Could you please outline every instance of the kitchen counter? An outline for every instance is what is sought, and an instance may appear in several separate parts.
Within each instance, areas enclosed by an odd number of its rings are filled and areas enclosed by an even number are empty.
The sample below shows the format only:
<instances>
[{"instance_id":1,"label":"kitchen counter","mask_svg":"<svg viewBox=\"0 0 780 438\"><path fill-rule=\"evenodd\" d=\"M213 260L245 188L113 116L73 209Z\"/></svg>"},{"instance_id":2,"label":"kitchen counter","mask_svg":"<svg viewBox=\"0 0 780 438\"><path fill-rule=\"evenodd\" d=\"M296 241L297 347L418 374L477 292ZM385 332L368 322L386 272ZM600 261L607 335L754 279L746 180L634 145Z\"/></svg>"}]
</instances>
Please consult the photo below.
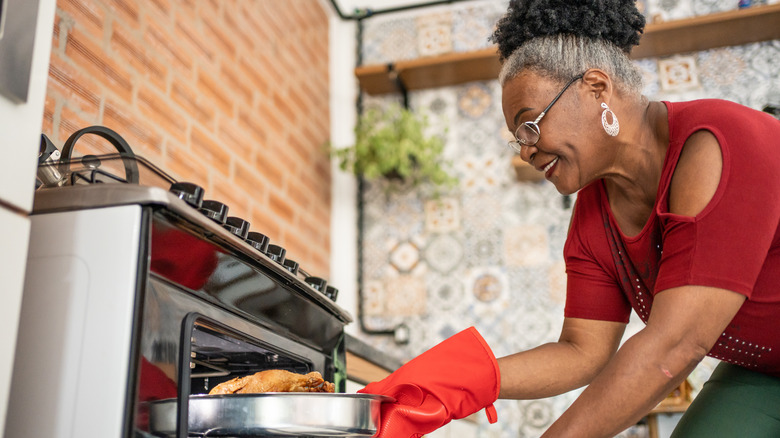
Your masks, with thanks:
<instances>
[{"instance_id":1,"label":"kitchen counter","mask_svg":"<svg viewBox=\"0 0 780 438\"><path fill-rule=\"evenodd\" d=\"M363 341L346 333L346 351L347 371L348 379L364 385L368 383L382 379L401 366L404 362L369 345Z\"/></svg>"}]
</instances>

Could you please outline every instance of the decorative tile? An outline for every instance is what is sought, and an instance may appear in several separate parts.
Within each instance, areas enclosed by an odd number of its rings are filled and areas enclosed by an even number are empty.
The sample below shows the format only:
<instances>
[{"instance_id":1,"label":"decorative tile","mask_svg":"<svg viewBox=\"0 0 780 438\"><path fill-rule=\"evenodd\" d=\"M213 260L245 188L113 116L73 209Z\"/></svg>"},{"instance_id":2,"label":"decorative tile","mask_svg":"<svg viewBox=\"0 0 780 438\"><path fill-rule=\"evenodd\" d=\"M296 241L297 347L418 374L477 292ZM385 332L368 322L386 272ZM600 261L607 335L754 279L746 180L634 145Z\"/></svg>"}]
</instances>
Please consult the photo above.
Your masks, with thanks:
<instances>
[{"instance_id":1,"label":"decorative tile","mask_svg":"<svg viewBox=\"0 0 780 438\"><path fill-rule=\"evenodd\" d=\"M695 15L691 1L665 0L647 0L647 13L649 18L648 23L656 23L687 18L691 17Z\"/></svg>"},{"instance_id":2,"label":"decorative tile","mask_svg":"<svg viewBox=\"0 0 780 438\"><path fill-rule=\"evenodd\" d=\"M411 19L395 19L383 21L368 20L364 30L363 41L363 64L371 64L386 63L400 60L417 58L418 54L416 50L417 42L416 27Z\"/></svg>"},{"instance_id":3,"label":"decorative tile","mask_svg":"<svg viewBox=\"0 0 780 438\"><path fill-rule=\"evenodd\" d=\"M420 56L431 56L451 52L453 47L451 35L452 27L452 14L447 12L420 17L416 20L418 37L417 42L418 52Z\"/></svg>"},{"instance_id":4,"label":"decorative tile","mask_svg":"<svg viewBox=\"0 0 780 438\"><path fill-rule=\"evenodd\" d=\"M460 228L460 205L457 199L453 197L445 197L438 199L430 200L425 202L425 231L433 233L439 233L455 231Z\"/></svg>"},{"instance_id":5,"label":"decorative tile","mask_svg":"<svg viewBox=\"0 0 780 438\"><path fill-rule=\"evenodd\" d=\"M548 243L548 236L545 228L540 225L529 225L513 227L506 230L504 235L505 249L505 261L507 265L516 266L531 266L546 263L549 259L550 255Z\"/></svg>"},{"instance_id":6,"label":"decorative tile","mask_svg":"<svg viewBox=\"0 0 780 438\"><path fill-rule=\"evenodd\" d=\"M489 110L493 107L493 98L491 90L489 86L482 82L472 82L460 87L457 96L457 103L460 114L466 118L475 119L481 118Z\"/></svg>"},{"instance_id":7,"label":"decorative tile","mask_svg":"<svg viewBox=\"0 0 780 438\"><path fill-rule=\"evenodd\" d=\"M503 227L502 219L500 214L501 210L500 194L497 189L484 193L464 193L462 200L462 217L464 229L470 232L487 231Z\"/></svg>"},{"instance_id":8,"label":"decorative tile","mask_svg":"<svg viewBox=\"0 0 780 438\"><path fill-rule=\"evenodd\" d=\"M700 84L699 83L696 61L693 56L675 56L675 57L658 60L658 67L661 89L665 91L683 91L698 88Z\"/></svg>"},{"instance_id":9,"label":"decorative tile","mask_svg":"<svg viewBox=\"0 0 780 438\"><path fill-rule=\"evenodd\" d=\"M460 185L461 189L465 192L478 191L478 192L493 191L506 186L513 182L513 170L510 162L500 156L486 155L480 156L469 155L462 157L461 161L455 164L455 168L458 173ZM490 214L489 210L482 213L485 214Z\"/></svg>"},{"instance_id":10,"label":"decorative tile","mask_svg":"<svg viewBox=\"0 0 780 438\"><path fill-rule=\"evenodd\" d=\"M385 314L385 294L383 284L379 281L365 281L362 292L364 301L363 306L363 310L367 316L381 316Z\"/></svg>"},{"instance_id":11,"label":"decorative tile","mask_svg":"<svg viewBox=\"0 0 780 438\"><path fill-rule=\"evenodd\" d=\"M392 239L388 242L389 250L388 266L390 273L407 274L414 272L419 272L422 268L420 253L420 246L415 242L407 240L405 241L397 241Z\"/></svg>"},{"instance_id":12,"label":"decorative tile","mask_svg":"<svg viewBox=\"0 0 780 438\"><path fill-rule=\"evenodd\" d=\"M463 316L454 312L463 311L467 305L468 301L465 295L463 282L460 277L452 275L438 275L432 273L426 277L428 296L428 312L436 317L440 317L440 313L455 313L460 319Z\"/></svg>"},{"instance_id":13,"label":"decorative tile","mask_svg":"<svg viewBox=\"0 0 780 438\"><path fill-rule=\"evenodd\" d=\"M451 272L461 263L464 253L464 249L460 240L451 234L438 234L431 238L427 246L424 251L424 258L428 266L440 273L446 274Z\"/></svg>"},{"instance_id":14,"label":"decorative tile","mask_svg":"<svg viewBox=\"0 0 780 438\"><path fill-rule=\"evenodd\" d=\"M493 32L495 25L498 20L506 12L506 5L501 2L482 2L482 4L455 11L453 17L452 30L454 51L459 52L469 51L483 49L491 46L492 44L489 39Z\"/></svg>"},{"instance_id":15,"label":"decorative tile","mask_svg":"<svg viewBox=\"0 0 780 438\"><path fill-rule=\"evenodd\" d=\"M485 303L494 302L507 293L507 280L505 274L497 267L486 266L470 269L466 278L466 284L475 298L479 301Z\"/></svg>"},{"instance_id":16,"label":"decorative tile","mask_svg":"<svg viewBox=\"0 0 780 438\"><path fill-rule=\"evenodd\" d=\"M395 278L388 279L385 284L385 303L386 313L390 315L401 316L419 315L423 314L426 310L427 297L424 280L420 278L407 275L403 275Z\"/></svg>"},{"instance_id":17,"label":"decorative tile","mask_svg":"<svg viewBox=\"0 0 780 438\"><path fill-rule=\"evenodd\" d=\"M660 89L660 85L658 71L658 65L654 58L647 58L633 61L638 68L642 76L642 81L643 85L642 94L651 97L657 94L658 90Z\"/></svg>"},{"instance_id":18,"label":"decorative tile","mask_svg":"<svg viewBox=\"0 0 780 438\"><path fill-rule=\"evenodd\" d=\"M693 13L698 16L733 10L737 8L738 2L734 0L691 0Z\"/></svg>"},{"instance_id":19,"label":"decorative tile","mask_svg":"<svg viewBox=\"0 0 780 438\"><path fill-rule=\"evenodd\" d=\"M501 228L494 228L490 229L469 229L465 230L465 239L466 245L465 264L470 267L490 265L499 266L503 264L503 234Z\"/></svg>"}]
</instances>

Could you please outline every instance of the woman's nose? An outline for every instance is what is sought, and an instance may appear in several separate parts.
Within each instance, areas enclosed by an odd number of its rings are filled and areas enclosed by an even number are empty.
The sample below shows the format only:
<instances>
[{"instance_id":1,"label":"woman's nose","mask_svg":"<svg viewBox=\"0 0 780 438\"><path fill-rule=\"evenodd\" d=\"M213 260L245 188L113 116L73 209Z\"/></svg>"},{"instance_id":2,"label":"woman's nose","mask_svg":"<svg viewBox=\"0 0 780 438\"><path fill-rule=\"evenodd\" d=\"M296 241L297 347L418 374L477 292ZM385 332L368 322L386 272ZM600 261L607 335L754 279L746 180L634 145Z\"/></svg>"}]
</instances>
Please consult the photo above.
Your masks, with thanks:
<instances>
[{"instance_id":1,"label":"woman's nose","mask_svg":"<svg viewBox=\"0 0 780 438\"><path fill-rule=\"evenodd\" d=\"M520 155L523 160L533 165L533 160L535 155L538 150L535 145L529 146L521 145L521 151Z\"/></svg>"}]
</instances>

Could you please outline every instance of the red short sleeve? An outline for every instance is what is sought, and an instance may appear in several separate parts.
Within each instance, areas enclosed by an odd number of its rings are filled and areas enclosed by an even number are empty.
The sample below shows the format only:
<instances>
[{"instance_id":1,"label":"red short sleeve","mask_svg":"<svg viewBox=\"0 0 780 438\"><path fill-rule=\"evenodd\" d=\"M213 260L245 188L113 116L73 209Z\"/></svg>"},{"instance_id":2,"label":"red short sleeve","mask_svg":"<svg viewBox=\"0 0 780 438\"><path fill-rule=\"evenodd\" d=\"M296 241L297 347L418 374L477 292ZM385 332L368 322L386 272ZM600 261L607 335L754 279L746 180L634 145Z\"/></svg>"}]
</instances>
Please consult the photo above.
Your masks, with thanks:
<instances>
[{"instance_id":1,"label":"red short sleeve","mask_svg":"<svg viewBox=\"0 0 780 438\"><path fill-rule=\"evenodd\" d=\"M707 127L716 137L721 146L723 161L723 168L720 185L707 207L694 218L668 213L667 190L658 204L658 214L663 232L663 252L655 288L657 292L685 285L697 285L715 287L734 291L750 298L776 235L780 218L780 177L774 169L780 168L780 160L777 153L765 154L755 145L760 144L756 139L742 139L752 147L742 147L729 143L735 136L727 135L712 127ZM749 126L750 120L740 120L737 124L748 132L752 132ZM759 124L754 132L761 132ZM772 144L764 139L763 144ZM780 146L776 139L775 146Z\"/></svg>"},{"instance_id":2,"label":"red short sleeve","mask_svg":"<svg viewBox=\"0 0 780 438\"><path fill-rule=\"evenodd\" d=\"M567 277L567 293L564 313L566 317L602 320L628 323L631 309L616 280L616 274L610 248L607 241L601 213L599 190L592 184L579 192L573 215L572 224L564 249Z\"/></svg>"}]
</instances>

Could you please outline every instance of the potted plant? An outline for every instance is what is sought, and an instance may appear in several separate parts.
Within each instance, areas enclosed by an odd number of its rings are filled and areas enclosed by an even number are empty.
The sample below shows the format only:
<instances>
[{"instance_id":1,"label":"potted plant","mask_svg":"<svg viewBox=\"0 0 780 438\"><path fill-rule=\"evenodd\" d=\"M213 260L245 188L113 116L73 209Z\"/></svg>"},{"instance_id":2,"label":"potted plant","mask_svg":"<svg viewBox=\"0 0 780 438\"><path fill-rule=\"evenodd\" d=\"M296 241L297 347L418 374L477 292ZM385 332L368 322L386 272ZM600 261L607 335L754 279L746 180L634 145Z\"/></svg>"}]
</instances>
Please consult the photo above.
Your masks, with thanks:
<instances>
[{"instance_id":1,"label":"potted plant","mask_svg":"<svg viewBox=\"0 0 780 438\"><path fill-rule=\"evenodd\" d=\"M453 186L458 181L446 170L450 163L443 159L444 141L440 136L426 136L424 132L428 125L427 117L397 105L393 105L384 110L369 109L361 116L355 129L356 139L354 146L331 150L332 156L338 160L340 168L370 180L382 178L390 180L398 180L416 185L425 181L437 186Z\"/></svg>"}]
</instances>

